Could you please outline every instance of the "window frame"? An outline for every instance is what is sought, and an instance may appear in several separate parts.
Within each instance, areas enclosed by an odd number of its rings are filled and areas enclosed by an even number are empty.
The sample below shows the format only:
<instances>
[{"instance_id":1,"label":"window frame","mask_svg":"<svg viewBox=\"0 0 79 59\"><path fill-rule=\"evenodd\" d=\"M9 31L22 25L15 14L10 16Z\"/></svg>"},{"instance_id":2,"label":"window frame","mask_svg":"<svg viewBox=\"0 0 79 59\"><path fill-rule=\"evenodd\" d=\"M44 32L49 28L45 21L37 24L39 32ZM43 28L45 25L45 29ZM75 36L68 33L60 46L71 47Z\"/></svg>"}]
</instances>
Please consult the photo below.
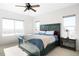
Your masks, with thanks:
<instances>
[{"instance_id":1,"label":"window frame","mask_svg":"<svg viewBox=\"0 0 79 59\"><path fill-rule=\"evenodd\" d=\"M34 30L36 31L40 31L40 21L36 21L34 23ZM39 22L39 28L37 25L36 26L37 22Z\"/></svg>"},{"instance_id":2,"label":"window frame","mask_svg":"<svg viewBox=\"0 0 79 59\"><path fill-rule=\"evenodd\" d=\"M22 21L24 23L24 20L20 20L9 18L2 18L2 36L13 36L10 34L16 35L17 32L16 31L15 26L16 28L15 21ZM13 20L14 24L13 33L8 34L4 34L3 31L3 19L9 20ZM23 28L23 35L24 33L24 27ZM22 25L24 26L24 24Z\"/></svg>"},{"instance_id":3,"label":"window frame","mask_svg":"<svg viewBox=\"0 0 79 59\"><path fill-rule=\"evenodd\" d=\"M67 27L71 27L75 29L70 31L74 31L74 34L72 35L75 35L74 38L75 40L76 36L75 34L76 34L76 15L69 15L67 16L63 16L63 20L64 22L64 18L73 17L75 16L75 25L73 26L74 25L70 26L71 25L68 26L64 25L65 31ZM72 36L70 33L69 38L73 39L73 38L70 37ZM70 30L70 29L69 28L69 30Z\"/></svg>"}]
</instances>

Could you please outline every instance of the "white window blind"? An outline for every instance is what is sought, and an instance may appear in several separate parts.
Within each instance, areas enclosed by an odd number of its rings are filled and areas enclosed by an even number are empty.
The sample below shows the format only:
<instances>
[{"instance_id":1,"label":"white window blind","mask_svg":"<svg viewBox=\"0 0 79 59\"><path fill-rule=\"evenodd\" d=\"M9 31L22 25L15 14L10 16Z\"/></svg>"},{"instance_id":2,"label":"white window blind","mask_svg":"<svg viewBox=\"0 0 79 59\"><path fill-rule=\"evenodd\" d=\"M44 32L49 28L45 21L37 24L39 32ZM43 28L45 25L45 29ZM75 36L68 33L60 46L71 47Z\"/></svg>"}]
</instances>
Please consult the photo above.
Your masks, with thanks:
<instances>
[{"instance_id":1,"label":"white window blind","mask_svg":"<svg viewBox=\"0 0 79 59\"><path fill-rule=\"evenodd\" d=\"M76 20L76 16L67 16L69 17L64 17L64 24L65 30L68 30L69 34L69 38L75 38L75 32Z\"/></svg>"},{"instance_id":2,"label":"white window blind","mask_svg":"<svg viewBox=\"0 0 79 59\"><path fill-rule=\"evenodd\" d=\"M24 22L22 21L15 21L15 32L16 34L20 34L23 33L24 35Z\"/></svg>"},{"instance_id":3,"label":"white window blind","mask_svg":"<svg viewBox=\"0 0 79 59\"><path fill-rule=\"evenodd\" d=\"M40 31L40 22L38 21L36 21L34 25L35 32L36 31Z\"/></svg>"},{"instance_id":4,"label":"white window blind","mask_svg":"<svg viewBox=\"0 0 79 59\"><path fill-rule=\"evenodd\" d=\"M18 34L22 33L23 35L24 31L24 25L23 27L24 23L23 21L11 20L13 19L9 20L11 19L2 19L2 36L4 36L15 35L17 33Z\"/></svg>"},{"instance_id":5,"label":"white window blind","mask_svg":"<svg viewBox=\"0 0 79 59\"><path fill-rule=\"evenodd\" d=\"M3 19L2 20L2 35L4 36L9 35L13 35L14 33L14 21L13 20Z\"/></svg>"}]
</instances>

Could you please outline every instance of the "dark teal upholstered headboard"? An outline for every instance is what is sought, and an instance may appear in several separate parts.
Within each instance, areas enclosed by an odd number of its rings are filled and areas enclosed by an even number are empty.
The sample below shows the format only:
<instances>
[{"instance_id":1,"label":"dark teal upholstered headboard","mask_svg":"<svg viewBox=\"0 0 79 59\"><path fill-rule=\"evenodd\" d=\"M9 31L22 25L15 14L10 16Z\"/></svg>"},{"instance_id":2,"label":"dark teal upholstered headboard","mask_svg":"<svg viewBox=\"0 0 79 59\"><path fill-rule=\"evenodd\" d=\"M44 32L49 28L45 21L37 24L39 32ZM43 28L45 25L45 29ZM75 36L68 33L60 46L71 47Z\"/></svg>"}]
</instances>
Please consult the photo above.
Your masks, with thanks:
<instances>
[{"instance_id":1,"label":"dark teal upholstered headboard","mask_svg":"<svg viewBox=\"0 0 79 59\"><path fill-rule=\"evenodd\" d=\"M40 31L54 31L54 35L57 35L58 37L58 41L55 43L58 45L60 45L60 28L61 24L59 23L55 23L57 24L46 24L40 25Z\"/></svg>"},{"instance_id":2,"label":"dark teal upholstered headboard","mask_svg":"<svg viewBox=\"0 0 79 59\"><path fill-rule=\"evenodd\" d=\"M60 23L56 23L58 24L46 24L40 25L40 31L60 31Z\"/></svg>"}]
</instances>

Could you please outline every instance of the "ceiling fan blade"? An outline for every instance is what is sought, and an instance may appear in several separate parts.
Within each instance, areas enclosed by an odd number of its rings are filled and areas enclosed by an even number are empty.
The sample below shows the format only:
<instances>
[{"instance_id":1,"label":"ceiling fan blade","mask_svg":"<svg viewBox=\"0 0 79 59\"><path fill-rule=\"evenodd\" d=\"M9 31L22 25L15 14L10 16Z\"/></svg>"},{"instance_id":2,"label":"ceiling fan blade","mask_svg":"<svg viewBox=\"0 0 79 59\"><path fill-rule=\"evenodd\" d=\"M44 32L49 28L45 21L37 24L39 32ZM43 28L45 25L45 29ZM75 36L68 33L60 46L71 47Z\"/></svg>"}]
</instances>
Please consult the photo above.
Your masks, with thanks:
<instances>
[{"instance_id":1,"label":"ceiling fan blade","mask_svg":"<svg viewBox=\"0 0 79 59\"><path fill-rule=\"evenodd\" d=\"M29 9L27 8L24 10L24 12Z\"/></svg>"},{"instance_id":2,"label":"ceiling fan blade","mask_svg":"<svg viewBox=\"0 0 79 59\"><path fill-rule=\"evenodd\" d=\"M40 7L40 5L32 5L32 7Z\"/></svg>"},{"instance_id":3,"label":"ceiling fan blade","mask_svg":"<svg viewBox=\"0 0 79 59\"><path fill-rule=\"evenodd\" d=\"M27 6L16 5L16 7L25 7Z\"/></svg>"},{"instance_id":4,"label":"ceiling fan blade","mask_svg":"<svg viewBox=\"0 0 79 59\"><path fill-rule=\"evenodd\" d=\"M35 12L37 11L32 8L29 8L33 11Z\"/></svg>"},{"instance_id":5,"label":"ceiling fan blade","mask_svg":"<svg viewBox=\"0 0 79 59\"><path fill-rule=\"evenodd\" d=\"M27 7L28 5L29 7L30 3L25 3Z\"/></svg>"}]
</instances>

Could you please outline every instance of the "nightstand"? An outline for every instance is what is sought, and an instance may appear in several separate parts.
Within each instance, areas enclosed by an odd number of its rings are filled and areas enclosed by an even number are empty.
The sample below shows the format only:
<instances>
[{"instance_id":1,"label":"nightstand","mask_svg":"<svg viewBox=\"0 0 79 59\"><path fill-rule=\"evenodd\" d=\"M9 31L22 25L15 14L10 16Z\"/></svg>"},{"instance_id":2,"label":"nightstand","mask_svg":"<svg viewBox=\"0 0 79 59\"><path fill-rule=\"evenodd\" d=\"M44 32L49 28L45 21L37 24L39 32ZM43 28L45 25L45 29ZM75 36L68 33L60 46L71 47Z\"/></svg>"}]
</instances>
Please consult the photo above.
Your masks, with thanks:
<instances>
[{"instance_id":1,"label":"nightstand","mask_svg":"<svg viewBox=\"0 0 79 59\"><path fill-rule=\"evenodd\" d=\"M71 49L75 51L76 51L76 39L63 38L61 38L60 42L60 46L66 48Z\"/></svg>"}]
</instances>

